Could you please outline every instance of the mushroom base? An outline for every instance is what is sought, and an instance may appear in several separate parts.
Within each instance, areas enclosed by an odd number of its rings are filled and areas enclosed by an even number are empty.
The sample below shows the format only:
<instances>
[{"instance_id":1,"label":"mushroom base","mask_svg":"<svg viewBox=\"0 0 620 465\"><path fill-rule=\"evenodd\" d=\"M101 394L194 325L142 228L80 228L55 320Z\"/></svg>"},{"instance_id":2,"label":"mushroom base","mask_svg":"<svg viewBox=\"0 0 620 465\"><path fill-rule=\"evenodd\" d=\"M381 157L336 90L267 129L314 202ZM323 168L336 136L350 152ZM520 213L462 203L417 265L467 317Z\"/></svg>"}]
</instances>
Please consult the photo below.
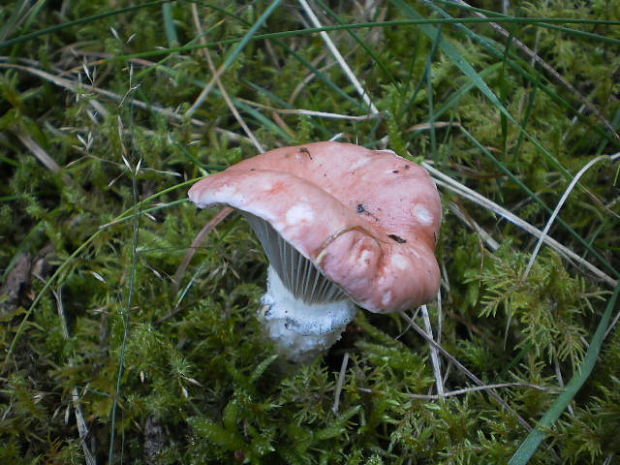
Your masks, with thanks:
<instances>
[{"instance_id":1,"label":"mushroom base","mask_svg":"<svg viewBox=\"0 0 620 465\"><path fill-rule=\"evenodd\" d=\"M353 320L357 311L355 304L347 298L320 304L309 304L295 298L293 294L285 287L274 268L270 266L268 272L268 279L267 292L261 299L262 307L258 315L269 337L277 346L279 351L291 361L303 363L310 360L330 347L339 339L347 324Z\"/></svg>"}]
</instances>

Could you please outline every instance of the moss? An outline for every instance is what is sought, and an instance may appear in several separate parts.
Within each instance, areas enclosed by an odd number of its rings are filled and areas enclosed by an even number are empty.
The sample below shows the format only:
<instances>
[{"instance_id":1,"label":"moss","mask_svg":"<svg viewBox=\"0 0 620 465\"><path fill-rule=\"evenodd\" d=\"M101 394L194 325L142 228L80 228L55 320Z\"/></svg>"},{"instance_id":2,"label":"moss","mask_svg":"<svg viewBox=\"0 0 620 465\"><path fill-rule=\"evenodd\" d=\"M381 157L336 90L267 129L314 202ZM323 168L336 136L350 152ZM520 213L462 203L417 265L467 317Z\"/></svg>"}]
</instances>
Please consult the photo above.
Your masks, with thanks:
<instances>
[{"instance_id":1,"label":"moss","mask_svg":"<svg viewBox=\"0 0 620 465\"><path fill-rule=\"evenodd\" d=\"M233 63L221 76L223 87L249 129L265 148L333 138L383 149L385 141L403 157L425 162L541 230L576 172L596 156L618 152L618 142L605 125L618 126L617 84L611 71L617 64L618 27L590 20L618 21L620 12L611 2L564 2L516 4L507 14L539 18L575 18L586 22L562 24L564 31L530 23L501 23L572 85L570 89L485 24L395 25L328 32L382 115L370 119L319 118L289 111L296 108L362 117L370 112L318 34L258 37L237 51L239 42L268 7L262 2L171 3L170 19L160 4L57 2L11 17L23 2L14 0L0 15L0 69L0 265L3 293L17 289L16 301L0 296L0 347L4 356L0 377L0 463L83 463L91 452L98 463L406 464L506 463L527 436L518 416L532 425L547 412L564 384L578 372L613 286L545 245L526 278L525 272L536 237L441 184L445 216L437 252L442 271L442 300L427 307L440 344L485 383L510 385L497 391L510 409L502 408L486 389L438 398L429 347L401 317L360 313L331 351L308 365L294 368L275 356L255 317L264 285L266 261L246 223L235 214L220 224L199 247L178 284L172 279L197 233L216 212L199 212L186 201L187 180L224 169L258 151L215 85L193 113L187 113L213 77L204 53L207 49L217 69L235 52ZM590 378L530 463L616 463L617 449L620 340L612 328ZM572 192L548 234L614 280L619 279L617 169L608 159L592 167ZM257 34L303 29L302 10L281 3ZM317 2L330 24L369 21L367 14L350 5ZM440 357L446 391L472 387L468 376L447 358ZM379 5L372 18L411 20L411 10L398 0ZM470 18L468 11L436 3L416 10L424 18L452 16ZM24 133L63 169L54 174L40 162L41 153L24 143ZM209 47L196 49L195 6ZM437 38L453 45L461 63L446 54ZM171 26L182 48L166 51ZM28 251L30 271L19 273L18 258ZM83 420L90 433L82 444L79 425ZM456 211L486 232L472 231ZM345 352L349 359L343 379L339 375ZM426 34L424 28L439 27L442 35ZM499 98L491 101L479 79ZM462 64L470 64L477 74L464 74ZM478 4L493 10L493 1ZM585 98L598 110L582 105Z\"/></svg>"}]
</instances>

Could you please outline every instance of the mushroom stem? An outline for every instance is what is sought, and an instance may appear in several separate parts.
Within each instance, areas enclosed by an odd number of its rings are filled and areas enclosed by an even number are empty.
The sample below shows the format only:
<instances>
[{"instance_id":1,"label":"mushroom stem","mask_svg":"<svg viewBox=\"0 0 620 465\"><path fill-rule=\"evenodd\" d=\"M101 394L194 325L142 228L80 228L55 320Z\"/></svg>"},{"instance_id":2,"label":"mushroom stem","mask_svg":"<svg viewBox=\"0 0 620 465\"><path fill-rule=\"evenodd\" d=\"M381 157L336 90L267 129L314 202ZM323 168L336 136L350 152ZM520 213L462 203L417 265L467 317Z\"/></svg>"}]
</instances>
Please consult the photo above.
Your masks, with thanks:
<instances>
[{"instance_id":1,"label":"mushroom stem","mask_svg":"<svg viewBox=\"0 0 620 465\"><path fill-rule=\"evenodd\" d=\"M300 363L308 361L329 348L338 340L347 325L355 316L357 308L351 300L346 298L329 302L309 304L295 297L284 284L275 269L270 265L268 271L267 291L261 300L262 307L259 313L259 318L266 330L269 337L276 345L279 351L291 361Z\"/></svg>"}]
</instances>

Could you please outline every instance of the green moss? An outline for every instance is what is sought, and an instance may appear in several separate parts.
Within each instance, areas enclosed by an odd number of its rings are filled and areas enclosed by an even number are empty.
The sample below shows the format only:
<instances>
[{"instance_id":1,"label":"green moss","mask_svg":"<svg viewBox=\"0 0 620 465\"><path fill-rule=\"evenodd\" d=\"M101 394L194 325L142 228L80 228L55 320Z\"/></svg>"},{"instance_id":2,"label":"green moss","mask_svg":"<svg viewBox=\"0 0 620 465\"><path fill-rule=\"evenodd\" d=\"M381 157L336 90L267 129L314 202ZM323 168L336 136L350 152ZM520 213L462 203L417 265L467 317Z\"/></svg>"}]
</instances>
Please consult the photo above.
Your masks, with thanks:
<instances>
[{"instance_id":1,"label":"green moss","mask_svg":"<svg viewBox=\"0 0 620 465\"><path fill-rule=\"evenodd\" d=\"M266 260L245 221L236 214L222 222L197 249L179 284L172 280L197 233L216 211L200 212L187 201L184 181L218 171L258 152L215 85L193 113L187 114L213 76L198 40L192 10L195 6L217 69L269 5L238 2L147 4L103 18L111 6L82 0L36 8L21 19L9 13L24 2L16 0L0 14L0 64L0 266L4 283L20 293L16 302L0 295L0 348L4 357L0 377L0 464L84 463L86 454L77 423L83 419L90 432L85 444L98 463L389 464L507 463L527 434L516 415L533 425L548 411L562 387L579 370L613 285L544 245L526 279L524 273L537 238L441 184L445 215L437 253L442 271L442 300L427 307L436 336L441 322L441 345L486 384L510 384L496 391L512 410L502 407L484 389L438 399L429 346L399 316L360 313L334 348L311 364L294 368L275 356L255 317L264 285ZM618 64L618 24L564 23L562 31L531 23L501 23L574 87L570 89L485 24L416 24L328 32L382 116L365 120L331 119L277 111L302 109L362 117L370 111L317 34L252 39L220 78L242 120L266 149L334 137L382 149L385 144L403 156L432 163L435 168L541 230L576 172L595 156L618 152L618 143L603 120L618 127L617 85L612 71ZM590 378L529 463L614 463L618 454L620 338L612 328ZM572 192L548 234L615 280L619 279L617 169L608 159L591 168ZM611 2L565 2L514 4L508 15L618 21L620 12ZM329 24L412 19L411 9L394 0L369 13L346 3L320 4ZM257 35L303 29L299 10L281 3ZM446 392L472 386L468 377L445 357L440 357ZM428 9L415 4L422 18L454 17L472 18L467 11L435 2ZM19 134L34 140L63 170L52 174ZM22 253L29 252L31 269L20 273L17 264ZM456 209L486 232L474 231L455 214ZM442 43L451 43L460 63L442 51ZM177 36L181 50L163 50ZM339 374L345 352L349 359L343 379ZM480 78L499 99L491 102ZM133 7L135 3L120 1L113 8ZM465 61L478 73L463 73ZM483 1L478 6L494 9L494 2ZM600 114L582 105L585 98ZM27 35L52 27L45 35Z\"/></svg>"}]
</instances>

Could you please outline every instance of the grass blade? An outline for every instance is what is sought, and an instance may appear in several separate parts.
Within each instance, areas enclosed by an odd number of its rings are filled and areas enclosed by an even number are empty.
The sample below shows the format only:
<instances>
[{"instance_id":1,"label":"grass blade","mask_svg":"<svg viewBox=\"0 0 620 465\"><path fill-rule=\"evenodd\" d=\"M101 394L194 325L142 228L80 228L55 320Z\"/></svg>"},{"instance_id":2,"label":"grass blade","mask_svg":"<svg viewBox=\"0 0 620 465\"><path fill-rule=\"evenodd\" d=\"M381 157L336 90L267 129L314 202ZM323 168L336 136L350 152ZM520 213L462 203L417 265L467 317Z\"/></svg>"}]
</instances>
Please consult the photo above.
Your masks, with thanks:
<instances>
[{"instance_id":1,"label":"grass blade","mask_svg":"<svg viewBox=\"0 0 620 465\"><path fill-rule=\"evenodd\" d=\"M173 16L173 7L172 3L167 3L162 4L162 13L164 25L165 32L168 43L170 47L178 46L179 42Z\"/></svg>"},{"instance_id":2,"label":"grass blade","mask_svg":"<svg viewBox=\"0 0 620 465\"><path fill-rule=\"evenodd\" d=\"M149 2L115 10L107 11L102 13L81 18L77 20L64 23L30 33L0 42L0 49L16 44L28 41L41 36L51 34L73 26L77 26L96 21L104 18L121 14L153 6L157 6L166 3L168 0L158 0L160 1Z\"/></svg>"},{"instance_id":3,"label":"grass blade","mask_svg":"<svg viewBox=\"0 0 620 465\"><path fill-rule=\"evenodd\" d=\"M552 427L555 422L561 415L589 377L596 363L613 312L620 289L620 284L615 287L614 292L598 325L585 356L580 369L573 377L562 392L543 416L540 421L521 444L508 463L512 465L523 465L527 464L547 435L546 430Z\"/></svg>"},{"instance_id":4,"label":"grass blade","mask_svg":"<svg viewBox=\"0 0 620 465\"><path fill-rule=\"evenodd\" d=\"M258 19L250 28L229 54L225 58L223 62L217 70L215 74L201 93L194 103L187 111L185 116L191 116L197 110L207 97L209 92L218 78L231 66L248 43L254 36L258 30L266 21L281 2L281 0L274 0Z\"/></svg>"}]
</instances>

